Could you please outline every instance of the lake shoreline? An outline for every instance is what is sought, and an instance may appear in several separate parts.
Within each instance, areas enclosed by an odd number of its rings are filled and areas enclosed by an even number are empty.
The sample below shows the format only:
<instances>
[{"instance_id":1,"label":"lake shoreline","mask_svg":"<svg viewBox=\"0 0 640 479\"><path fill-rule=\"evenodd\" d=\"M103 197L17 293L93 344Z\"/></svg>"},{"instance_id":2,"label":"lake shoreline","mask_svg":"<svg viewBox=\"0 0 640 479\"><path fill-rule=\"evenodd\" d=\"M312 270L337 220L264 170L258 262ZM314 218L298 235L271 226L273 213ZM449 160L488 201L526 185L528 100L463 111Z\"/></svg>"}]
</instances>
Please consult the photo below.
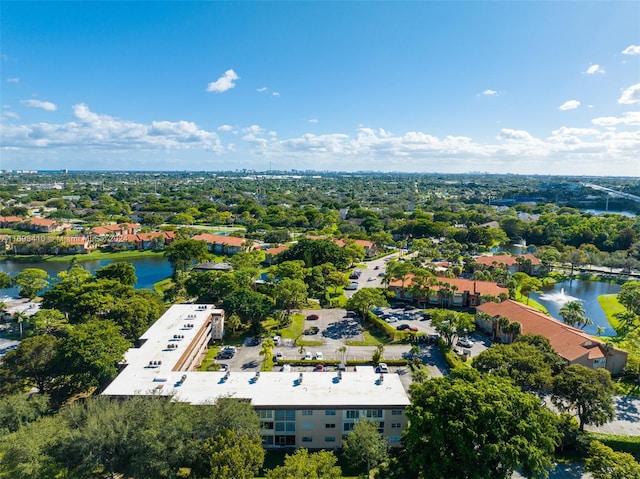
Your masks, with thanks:
<instances>
[{"instance_id":1,"label":"lake shoreline","mask_svg":"<svg viewBox=\"0 0 640 479\"><path fill-rule=\"evenodd\" d=\"M141 259L149 257L157 257L164 256L164 251L137 251L107 252L98 251L85 254L65 255L6 255L0 256L0 262L5 261L12 261L18 263L22 262L26 263L43 262L70 262L74 260L78 262L84 262L106 260L118 260Z\"/></svg>"}]
</instances>

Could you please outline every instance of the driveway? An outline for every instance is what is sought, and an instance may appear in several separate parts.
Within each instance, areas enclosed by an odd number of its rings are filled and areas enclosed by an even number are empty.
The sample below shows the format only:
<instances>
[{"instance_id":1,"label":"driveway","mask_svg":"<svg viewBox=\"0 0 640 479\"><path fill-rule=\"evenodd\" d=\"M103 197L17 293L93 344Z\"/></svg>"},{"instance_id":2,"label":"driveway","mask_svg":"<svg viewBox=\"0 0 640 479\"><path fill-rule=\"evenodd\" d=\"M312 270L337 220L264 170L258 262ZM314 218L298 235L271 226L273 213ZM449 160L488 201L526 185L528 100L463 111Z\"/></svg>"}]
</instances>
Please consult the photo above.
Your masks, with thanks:
<instances>
[{"instance_id":1,"label":"driveway","mask_svg":"<svg viewBox=\"0 0 640 479\"><path fill-rule=\"evenodd\" d=\"M589 431L610 434L614 434L634 436L640 436L640 398L630 397L617 397L613 400L616 413L616 419L601 426L596 426L586 425L585 429Z\"/></svg>"}]
</instances>

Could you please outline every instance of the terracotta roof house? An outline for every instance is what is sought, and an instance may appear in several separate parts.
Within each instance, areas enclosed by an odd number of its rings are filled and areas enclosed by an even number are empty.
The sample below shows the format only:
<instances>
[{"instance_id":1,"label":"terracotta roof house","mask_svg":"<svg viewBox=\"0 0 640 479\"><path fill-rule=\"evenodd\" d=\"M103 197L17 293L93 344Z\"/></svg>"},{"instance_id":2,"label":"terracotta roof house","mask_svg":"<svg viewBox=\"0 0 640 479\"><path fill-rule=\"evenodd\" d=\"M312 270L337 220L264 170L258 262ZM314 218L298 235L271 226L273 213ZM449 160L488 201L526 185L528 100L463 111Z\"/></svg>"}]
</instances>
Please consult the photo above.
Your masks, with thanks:
<instances>
[{"instance_id":1,"label":"terracotta roof house","mask_svg":"<svg viewBox=\"0 0 640 479\"><path fill-rule=\"evenodd\" d=\"M287 250L290 246L288 244L284 244L279 246L266 249L265 251L265 263L269 265L274 264L276 256Z\"/></svg>"},{"instance_id":2,"label":"terracotta roof house","mask_svg":"<svg viewBox=\"0 0 640 479\"><path fill-rule=\"evenodd\" d=\"M481 296L486 295L491 295L497 297L508 294L507 288L500 286L496 283L484 281L477 281L460 278L455 278L433 277L437 283L428 287L432 294L427 298L414 298L409 291L413 282L414 275L409 274L406 278L403 291L401 280L394 280L389 283L388 289L394 292L397 298L405 300L414 300L420 305L435 305L445 307L455 307L462 308L475 307L482 303Z\"/></svg>"},{"instance_id":3,"label":"terracotta roof house","mask_svg":"<svg viewBox=\"0 0 640 479\"><path fill-rule=\"evenodd\" d=\"M44 218L38 218L34 217L26 220L22 223L27 230L46 233L50 232L59 231L62 229L62 225L59 225L56 221Z\"/></svg>"},{"instance_id":4,"label":"terracotta roof house","mask_svg":"<svg viewBox=\"0 0 640 479\"><path fill-rule=\"evenodd\" d=\"M541 263L539 259L532 254L523 254L518 256L504 255L482 256L474 258L475 262L488 267L495 266L504 267L512 274L518 272L524 272L533 275L539 274ZM525 271L522 264L517 259L521 257L520 261L530 261L531 266L530 271Z\"/></svg>"},{"instance_id":5,"label":"terracotta roof house","mask_svg":"<svg viewBox=\"0 0 640 479\"><path fill-rule=\"evenodd\" d=\"M502 316L507 317L511 321L518 321L522 326L522 334L531 334L544 336L548 339L556 352L570 364L579 364L592 368L605 368L615 375L621 374L626 364L628 353L622 350L612 347L607 347L604 342L592 337L581 330L570 326L523 304L511 300L507 300L500 303L488 302L477 307L476 323L480 329L496 338L504 339L499 330L498 318Z\"/></svg>"},{"instance_id":6,"label":"terracotta roof house","mask_svg":"<svg viewBox=\"0 0 640 479\"><path fill-rule=\"evenodd\" d=\"M175 232L171 231L163 231L159 232L137 233L138 243L137 248L144 250L161 249L170 244L176 238Z\"/></svg>"},{"instance_id":7,"label":"terracotta roof house","mask_svg":"<svg viewBox=\"0 0 640 479\"><path fill-rule=\"evenodd\" d=\"M213 253L231 255L243 251L248 251L256 248L257 246L255 242L242 238L220 235L216 235L208 233L203 233L192 237L192 239L206 242L209 250Z\"/></svg>"},{"instance_id":8,"label":"terracotta roof house","mask_svg":"<svg viewBox=\"0 0 640 479\"><path fill-rule=\"evenodd\" d=\"M24 219L21 218L16 216L0 216L0 227L1 227L5 228L10 226L19 225L23 223Z\"/></svg>"},{"instance_id":9,"label":"terracotta roof house","mask_svg":"<svg viewBox=\"0 0 640 479\"><path fill-rule=\"evenodd\" d=\"M64 245L60 248L63 249L66 254L83 254L88 252L91 248L91 243L89 237L82 235L76 236L64 236L60 237Z\"/></svg>"},{"instance_id":10,"label":"terracotta roof house","mask_svg":"<svg viewBox=\"0 0 640 479\"><path fill-rule=\"evenodd\" d=\"M125 224L112 224L101 226L95 227L90 230L91 234L98 236L109 236L113 235L117 236L123 234L137 234L140 228L140 225L136 223L127 223Z\"/></svg>"}]
</instances>

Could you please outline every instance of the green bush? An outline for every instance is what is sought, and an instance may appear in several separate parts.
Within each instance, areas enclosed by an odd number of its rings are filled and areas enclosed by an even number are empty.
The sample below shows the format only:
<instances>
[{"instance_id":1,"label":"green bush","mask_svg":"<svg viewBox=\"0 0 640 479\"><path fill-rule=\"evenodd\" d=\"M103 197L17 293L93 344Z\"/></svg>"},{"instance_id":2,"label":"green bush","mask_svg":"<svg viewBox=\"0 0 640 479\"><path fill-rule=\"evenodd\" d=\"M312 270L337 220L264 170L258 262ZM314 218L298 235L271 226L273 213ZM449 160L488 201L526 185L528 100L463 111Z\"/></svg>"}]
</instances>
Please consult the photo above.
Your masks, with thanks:
<instances>
[{"instance_id":1,"label":"green bush","mask_svg":"<svg viewBox=\"0 0 640 479\"><path fill-rule=\"evenodd\" d=\"M617 452L624 452L632 454L637 460L640 460L640 436L632 436L608 434L596 433L588 433L589 438L592 440L596 440L604 444Z\"/></svg>"}]
</instances>

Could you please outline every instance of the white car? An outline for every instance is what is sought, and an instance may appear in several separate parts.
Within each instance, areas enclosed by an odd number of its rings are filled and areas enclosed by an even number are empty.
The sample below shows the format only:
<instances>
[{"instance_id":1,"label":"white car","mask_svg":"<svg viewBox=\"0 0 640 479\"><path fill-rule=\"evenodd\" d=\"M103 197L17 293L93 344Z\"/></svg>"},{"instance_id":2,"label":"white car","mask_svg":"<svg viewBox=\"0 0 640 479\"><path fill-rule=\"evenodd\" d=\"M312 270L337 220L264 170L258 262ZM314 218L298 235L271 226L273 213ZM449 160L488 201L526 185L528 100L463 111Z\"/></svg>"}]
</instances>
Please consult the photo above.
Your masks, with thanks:
<instances>
[{"instance_id":1,"label":"white car","mask_svg":"<svg viewBox=\"0 0 640 479\"><path fill-rule=\"evenodd\" d=\"M457 343L458 345L463 347L470 348L474 345L473 341L466 337L461 337L463 338L459 338Z\"/></svg>"},{"instance_id":2,"label":"white car","mask_svg":"<svg viewBox=\"0 0 640 479\"><path fill-rule=\"evenodd\" d=\"M387 373L389 372L388 367L386 363L379 363L379 364L376 369L376 372L379 373Z\"/></svg>"},{"instance_id":3,"label":"white car","mask_svg":"<svg viewBox=\"0 0 640 479\"><path fill-rule=\"evenodd\" d=\"M306 353L303 358L303 360L312 360L312 357L310 353Z\"/></svg>"},{"instance_id":4,"label":"white car","mask_svg":"<svg viewBox=\"0 0 640 479\"><path fill-rule=\"evenodd\" d=\"M323 360L323 353L321 352L316 352L316 353L314 357L315 360Z\"/></svg>"},{"instance_id":5,"label":"white car","mask_svg":"<svg viewBox=\"0 0 640 479\"><path fill-rule=\"evenodd\" d=\"M284 359L284 357L282 353L277 353L275 356L275 360L278 361L280 361Z\"/></svg>"}]
</instances>

